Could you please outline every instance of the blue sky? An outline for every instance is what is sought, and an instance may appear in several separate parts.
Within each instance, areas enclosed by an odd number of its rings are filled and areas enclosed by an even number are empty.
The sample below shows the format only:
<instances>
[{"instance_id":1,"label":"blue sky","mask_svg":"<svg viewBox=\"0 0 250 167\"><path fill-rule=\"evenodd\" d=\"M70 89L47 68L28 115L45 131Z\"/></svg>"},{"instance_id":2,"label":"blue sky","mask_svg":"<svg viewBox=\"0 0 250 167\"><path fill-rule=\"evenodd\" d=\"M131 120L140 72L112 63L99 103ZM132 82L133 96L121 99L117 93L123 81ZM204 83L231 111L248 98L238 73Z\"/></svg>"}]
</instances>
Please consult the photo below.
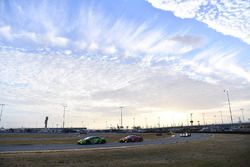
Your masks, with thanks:
<instances>
[{"instance_id":1,"label":"blue sky","mask_svg":"<svg viewBox=\"0 0 250 167\"><path fill-rule=\"evenodd\" d=\"M133 117L137 125L145 126L146 118L149 126L156 126L159 116L163 125L187 123L190 113L193 113L195 122L202 121L202 113L205 113L207 123L220 122L219 111L223 111L223 117L225 122L230 120L226 96L223 90L228 88L232 102L233 116L235 122L243 119L239 108L244 108L245 122L250 116L250 57L250 22L250 1L191 1L145 0L129 1L125 0L113 1L109 0L91 1L0 1L0 102L5 104L1 125L5 127L42 127L45 116L49 116L49 127L62 126L62 117L63 105L67 105L66 120L66 126L87 126L91 128L102 128L106 126L116 126L119 122L119 106L124 106L124 119L127 126L133 126Z\"/></svg>"}]
</instances>

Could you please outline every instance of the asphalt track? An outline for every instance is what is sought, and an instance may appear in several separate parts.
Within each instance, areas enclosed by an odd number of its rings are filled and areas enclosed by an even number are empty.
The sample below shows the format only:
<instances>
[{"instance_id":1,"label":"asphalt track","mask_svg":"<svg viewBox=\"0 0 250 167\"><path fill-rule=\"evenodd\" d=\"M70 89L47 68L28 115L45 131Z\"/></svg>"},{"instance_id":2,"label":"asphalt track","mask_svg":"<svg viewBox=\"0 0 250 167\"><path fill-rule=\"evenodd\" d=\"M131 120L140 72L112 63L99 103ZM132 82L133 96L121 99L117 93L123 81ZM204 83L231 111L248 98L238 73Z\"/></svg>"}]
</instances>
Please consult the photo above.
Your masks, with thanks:
<instances>
[{"instance_id":1,"label":"asphalt track","mask_svg":"<svg viewBox=\"0 0 250 167\"><path fill-rule=\"evenodd\" d=\"M189 137L179 137L179 134L174 137L170 137L161 139L153 140L147 140L142 142L132 143L110 143L102 144L88 145L68 144L56 144L36 145L0 145L0 153L6 153L27 152L47 152L60 151L81 150L87 150L108 149L115 149L133 147L139 147L149 145L171 144L175 143L186 142L205 140L209 139L212 135L210 134L206 134L196 133L198 134L193 134Z\"/></svg>"}]
</instances>

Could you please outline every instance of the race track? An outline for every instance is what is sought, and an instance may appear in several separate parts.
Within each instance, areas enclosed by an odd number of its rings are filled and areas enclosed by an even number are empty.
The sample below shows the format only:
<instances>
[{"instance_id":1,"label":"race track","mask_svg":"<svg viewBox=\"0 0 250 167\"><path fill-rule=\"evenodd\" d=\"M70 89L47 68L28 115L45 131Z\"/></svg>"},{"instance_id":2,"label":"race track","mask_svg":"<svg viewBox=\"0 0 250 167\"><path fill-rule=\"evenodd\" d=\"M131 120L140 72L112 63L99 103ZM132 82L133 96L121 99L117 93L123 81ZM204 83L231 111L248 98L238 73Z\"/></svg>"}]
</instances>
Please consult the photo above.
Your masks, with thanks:
<instances>
[{"instance_id":1,"label":"race track","mask_svg":"<svg viewBox=\"0 0 250 167\"><path fill-rule=\"evenodd\" d=\"M88 145L68 144L56 144L36 145L0 145L0 153L5 153L26 152L40 152L57 151L78 150L83 150L104 149L124 148L129 147L139 147L149 145L170 144L184 142L197 141L202 140L206 140L212 136L211 134L204 134L199 133L195 134L191 134L193 135L190 137L179 137L179 134L174 137L170 137L162 139L152 140L147 140L142 142L132 143L110 143L102 144Z\"/></svg>"}]
</instances>

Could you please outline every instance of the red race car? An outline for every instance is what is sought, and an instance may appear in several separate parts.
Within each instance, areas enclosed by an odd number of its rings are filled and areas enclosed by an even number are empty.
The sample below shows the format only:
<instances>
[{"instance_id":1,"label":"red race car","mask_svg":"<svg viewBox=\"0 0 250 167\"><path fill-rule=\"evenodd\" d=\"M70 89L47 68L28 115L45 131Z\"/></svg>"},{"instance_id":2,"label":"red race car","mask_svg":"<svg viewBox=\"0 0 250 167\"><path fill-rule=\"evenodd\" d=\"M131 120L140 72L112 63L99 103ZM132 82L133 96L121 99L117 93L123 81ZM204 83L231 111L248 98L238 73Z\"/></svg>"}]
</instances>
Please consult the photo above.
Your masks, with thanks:
<instances>
[{"instance_id":1,"label":"red race car","mask_svg":"<svg viewBox=\"0 0 250 167\"><path fill-rule=\"evenodd\" d=\"M127 142L125 143L130 142L142 142L143 141L143 137L135 135L131 135L124 137L119 140L120 143L124 143Z\"/></svg>"}]
</instances>

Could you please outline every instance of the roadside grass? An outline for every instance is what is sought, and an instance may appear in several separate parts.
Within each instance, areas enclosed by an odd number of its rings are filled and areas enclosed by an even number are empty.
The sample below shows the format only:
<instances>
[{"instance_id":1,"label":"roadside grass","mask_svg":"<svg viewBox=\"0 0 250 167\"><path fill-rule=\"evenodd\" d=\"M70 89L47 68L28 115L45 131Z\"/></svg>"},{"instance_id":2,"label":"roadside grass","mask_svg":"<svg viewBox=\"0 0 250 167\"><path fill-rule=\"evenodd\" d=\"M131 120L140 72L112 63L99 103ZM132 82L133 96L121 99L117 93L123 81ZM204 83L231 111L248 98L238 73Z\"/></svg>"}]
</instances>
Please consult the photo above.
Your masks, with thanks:
<instances>
[{"instance_id":1,"label":"roadside grass","mask_svg":"<svg viewBox=\"0 0 250 167\"><path fill-rule=\"evenodd\" d=\"M114 167L150 167L148 166L161 167L165 166L172 167L236 167L248 167L250 158L250 135L228 135L218 134L208 140L192 142L181 143L162 145L151 145L134 148L99 150L72 151L60 152L38 153L22 153L0 154L0 166L3 167L7 166L10 167L23 166L27 167L32 166L40 167L45 166L54 166L67 167L69 166L82 167L86 166L91 167L105 166Z\"/></svg>"},{"instance_id":2,"label":"roadside grass","mask_svg":"<svg viewBox=\"0 0 250 167\"><path fill-rule=\"evenodd\" d=\"M75 136L71 134L70 133L68 134L63 134L63 133L61 134L57 133L59 134L54 133L56 134L40 133L7 133L1 134L0 132L0 138L4 139L5 138L9 139L16 138L14 139L29 138L51 138L66 137Z\"/></svg>"},{"instance_id":3,"label":"roadside grass","mask_svg":"<svg viewBox=\"0 0 250 167\"><path fill-rule=\"evenodd\" d=\"M49 144L69 144L76 143L78 139L79 138L73 138L55 139L51 139L41 138L43 139L36 140L32 139L20 140L0 140L0 148L2 144L3 145L35 145L40 144L44 145Z\"/></svg>"},{"instance_id":4,"label":"roadside grass","mask_svg":"<svg viewBox=\"0 0 250 167\"><path fill-rule=\"evenodd\" d=\"M112 133L92 134L82 134L74 133L72 134L0 134L0 146L3 145L25 145L46 144L74 144L81 138L83 138L87 136L98 136L106 138L108 143L117 142L120 140L118 139L131 134L125 133ZM168 137L170 136L166 134L162 134L162 136L158 136L154 133L141 133L136 135L142 135L144 139L144 140L148 140L159 139Z\"/></svg>"},{"instance_id":5,"label":"roadside grass","mask_svg":"<svg viewBox=\"0 0 250 167\"><path fill-rule=\"evenodd\" d=\"M76 142L80 137L80 135L78 134L0 134L0 146L3 145L25 145L44 144L65 144L76 143Z\"/></svg>"}]
</instances>

